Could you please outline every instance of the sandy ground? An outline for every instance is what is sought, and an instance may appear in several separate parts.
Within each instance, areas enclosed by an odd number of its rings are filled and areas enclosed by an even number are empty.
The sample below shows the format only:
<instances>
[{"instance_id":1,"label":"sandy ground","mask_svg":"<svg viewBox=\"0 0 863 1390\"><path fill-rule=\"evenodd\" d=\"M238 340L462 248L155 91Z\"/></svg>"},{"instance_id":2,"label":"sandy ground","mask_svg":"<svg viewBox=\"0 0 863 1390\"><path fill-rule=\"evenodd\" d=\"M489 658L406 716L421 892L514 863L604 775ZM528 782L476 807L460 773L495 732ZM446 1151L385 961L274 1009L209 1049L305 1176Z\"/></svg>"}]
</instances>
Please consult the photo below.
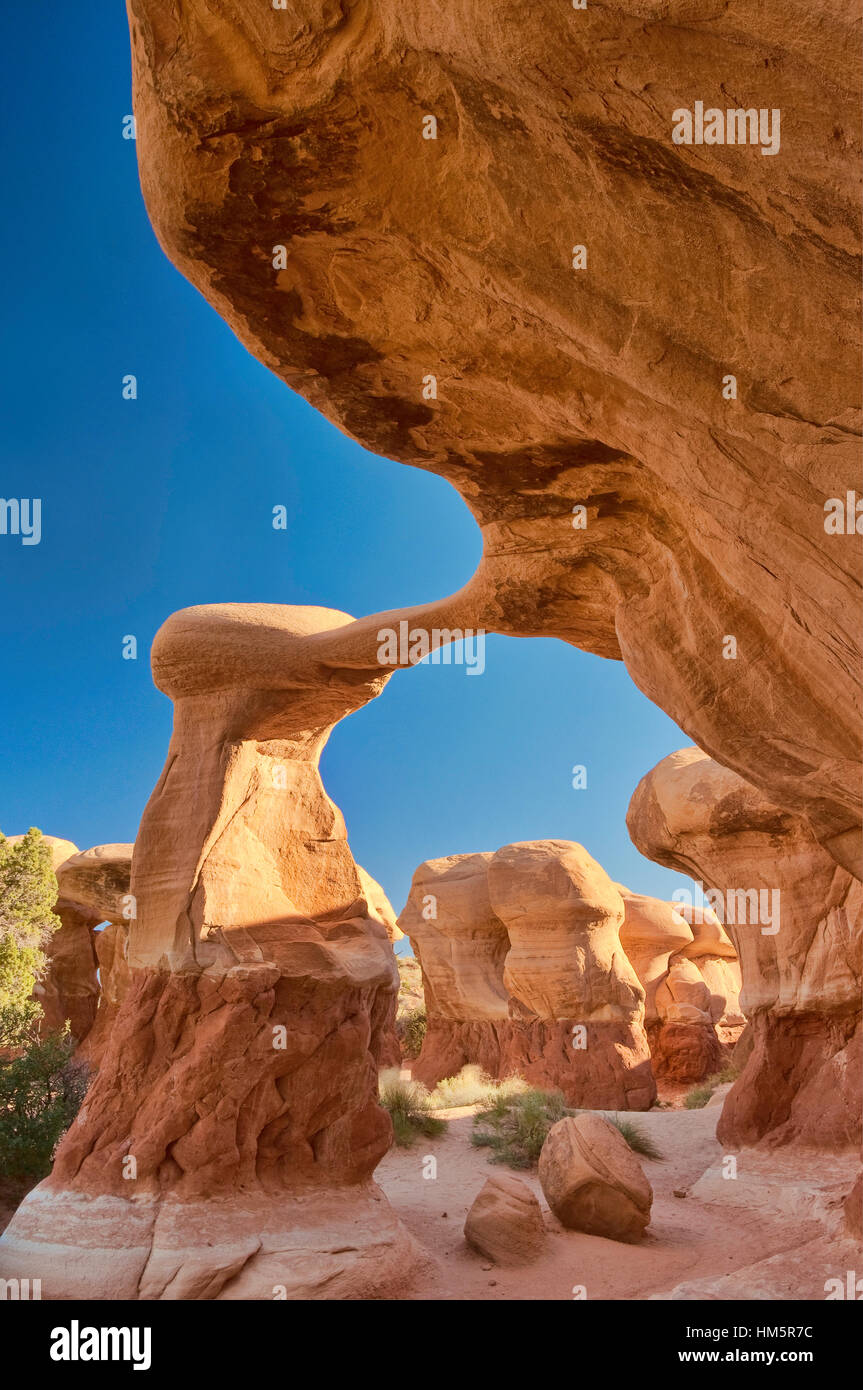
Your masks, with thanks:
<instances>
[{"instance_id":1,"label":"sandy ground","mask_svg":"<svg viewBox=\"0 0 863 1390\"><path fill-rule=\"evenodd\" d=\"M738 1180L722 1180L722 1151L714 1136L723 1095L701 1110L670 1108L630 1116L664 1155L663 1162L640 1159L654 1192L651 1222L640 1245L628 1245L563 1229L548 1209L535 1170L517 1171L489 1163L488 1151L470 1143L476 1106L435 1113L447 1121L447 1132L437 1139L420 1139L409 1149L392 1148L374 1176L400 1218L429 1256L417 1276L405 1284L404 1300L640 1300L668 1296L680 1285L687 1299L823 1299L826 1279L862 1267L863 1251L843 1237L840 1227L841 1200L854 1181L857 1159L819 1154L743 1152L737 1155ZM496 1171L512 1173L528 1184L540 1202L549 1235L546 1251L535 1264L517 1269L499 1268L469 1249L462 1234L466 1214L487 1178ZM27 1189L0 1181L0 1231L8 1221ZM435 1176L427 1176L430 1156L436 1160Z\"/></svg>"},{"instance_id":2,"label":"sandy ground","mask_svg":"<svg viewBox=\"0 0 863 1390\"><path fill-rule=\"evenodd\" d=\"M714 1105L698 1110L668 1109L631 1116L664 1154L664 1161L641 1160L654 1192L651 1221L641 1245L630 1245L564 1230L547 1208L535 1171L517 1172L539 1198L549 1232L548 1251L533 1265L519 1269L500 1269L466 1247L462 1228L470 1205L496 1166L489 1163L488 1151L470 1145L474 1108L438 1113L449 1117L446 1134L435 1140L419 1139L411 1149L391 1149L374 1176L405 1225L434 1259L404 1295L413 1300L572 1300L579 1285L588 1299L640 1300L669 1293L679 1283L730 1278L718 1297L752 1297L741 1274L739 1294L734 1292L734 1274L771 1257L793 1252L811 1241L824 1243L824 1225L807 1210L794 1215L795 1201L790 1199L787 1213L759 1209L748 1200L745 1155L739 1156L740 1184L726 1183L730 1198L708 1203L685 1192L723 1155L714 1134L720 1108ZM823 1298L823 1270L812 1269L813 1286L790 1296ZM422 1176L428 1154L437 1160L435 1178ZM795 1279L807 1281L797 1260Z\"/></svg>"}]
</instances>

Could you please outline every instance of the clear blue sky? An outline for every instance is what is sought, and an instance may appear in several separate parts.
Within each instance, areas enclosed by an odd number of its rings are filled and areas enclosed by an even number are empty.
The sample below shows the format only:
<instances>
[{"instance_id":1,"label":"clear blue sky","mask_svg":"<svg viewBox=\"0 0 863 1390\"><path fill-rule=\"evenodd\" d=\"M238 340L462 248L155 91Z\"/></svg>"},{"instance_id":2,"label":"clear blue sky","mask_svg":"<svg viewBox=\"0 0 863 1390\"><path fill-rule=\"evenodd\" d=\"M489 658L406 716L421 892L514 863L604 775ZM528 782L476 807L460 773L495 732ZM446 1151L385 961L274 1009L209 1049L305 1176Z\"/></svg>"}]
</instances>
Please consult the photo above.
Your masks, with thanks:
<instances>
[{"instance_id":1,"label":"clear blue sky","mask_svg":"<svg viewBox=\"0 0 863 1390\"><path fill-rule=\"evenodd\" d=\"M457 493L444 480L366 453L315 413L244 350L217 315L162 255L149 225L138 186L134 143L122 139L122 118L131 110L128 41L123 4L101 0L87 5L9 7L0 22L8 73L0 97L7 217L2 231L6 318L0 496L42 498L42 543L0 535L0 653L3 753L0 763L0 829L11 835L34 825L81 846L133 839L144 804L163 764L170 731L171 703L152 686L147 655L153 634L172 610L203 602L244 600L333 606L358 615L438 598L464 584L480 557L479 531ZM483 676L468 677L463 667L421 667L395 675L381 698L336 728L321 766L327 790L344 812L354 854L402 909L414 867L426 858L550 836L581 841L614 878L663 897L684 880L641 858L624 827L628 799L642 773L689 739L637 691L622 667L552 641L492 638ZM123 401L120 382L127 372L138 377L139 400ZM138 637L138 662L121 659L124 634ZM570 768L587 764L588 789L572 790ZM272 530L272 506L288 507L288 531Z\"/></svg>"}]
</instances>

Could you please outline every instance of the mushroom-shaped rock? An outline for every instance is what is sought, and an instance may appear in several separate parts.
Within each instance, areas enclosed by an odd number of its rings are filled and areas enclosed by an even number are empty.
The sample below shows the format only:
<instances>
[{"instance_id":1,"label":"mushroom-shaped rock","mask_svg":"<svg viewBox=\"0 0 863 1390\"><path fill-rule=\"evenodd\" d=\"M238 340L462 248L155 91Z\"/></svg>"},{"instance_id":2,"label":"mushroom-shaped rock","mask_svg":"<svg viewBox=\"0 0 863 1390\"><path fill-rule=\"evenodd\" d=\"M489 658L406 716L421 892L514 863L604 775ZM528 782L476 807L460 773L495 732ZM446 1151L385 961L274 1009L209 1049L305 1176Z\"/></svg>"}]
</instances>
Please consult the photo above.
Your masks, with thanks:
<instances>
[{"instance_id":1,"label":"mushroom-shaped rock","mask_svg":"<svg viewBox=\"0 0 863 1390\"><path fill-rule=\"evenodd\" d=\"M516 1072L538 1086L559 1087L574 1106L644 1110L656 1096L644 1023L644 992L622 948L618 933L623 920L623 901L613 883L583 847L573 842L549 840L508 845L494 853L459 856L428 862L418 868L400 925L410 936L423 970L429 1029L413 1073L428 1085L472 1062L499 1078Z\"/></svg>"},{"instance_id":2,"label":"mushroom-shaped rock","mask_svg":"<svg viewBox=\"0 0 863 1390\"><path fill-rule=\"evenodd\" d=\"M656 1000L657 989L668 973L669 959L693 943L693 932L673 904L651 897L634 893L621 885L617 885L624 902L624 920L620 930L620 941L645 991L645 1021L649 1026L658 1019Z\"/></svg>"},{"instance_id":3,"label":"mushroom-shaped rock","mask_svg":"<svg viewBox=\"0 0 863 1390\"><path fill-rule=\"evenodd\" d=\"M511 943L504 970L504 983L510 995L510 1014L521 1022L533 1051L533 1067L520 1066L518 1049L512 1049L513 1068L539 1085L560 1087L571 1104L592 1108L647 1109L656 1095L644 1022L644 991L622 947L619 934L624 918L623 899L611 879L582 846L572 841L550 840L512 844L497 851L489 866L490 905L505 926Z\"/></svg>"},{"instance_id":4,"label":"mushroom-shaped rock","mask_svg":"<svg viewBox=\"0 0 863 1390\"><path fill-rule=\"evenodd\" d=\"M506 929L492 909L489 901L488 868L492 856L489 852L442 857L424 862L415 870L407 903L399 918L399 926L408 936L421 967L427 1026L420 1055L412 1067L415 1077L428 1085L455 1074L467 1063L476 1063L495 1078L506 1074L509 1026L509 1000L503 980L503 967L510 944Z\"/></svg>"},{"instance_id":5,"label":"mushroom-shaped rock","mask_svg":"<svg viewBox=\"0 0 863 1390\"><path fill-rule=\"evenodd\" d=\"M489 866L489 890L491 905L506 927L511 945L504 969L504 982L509 992L529 1013L541 1018L589 1022L642 1021L644 1016L644 992L622 949L619 934L625 916L622 898L604 870L579 843L550 840L507 845L495 854Z\"/></svg>"},{"instance_id":6,"label":"mushroom-shaped rock","mask_svg":"<svg viewBox=\"0 0 863 1390\"><path fill-rule=\"evenodd\" d=\"M98 917L99 921L121 922L132 917L129 901L133 845L126 843L100 845L68 857L56 871L60 899Z\"/></svg>"},{"instance_id":7,"label":"mushroom-shaped rock","mask_svg":"<svg viewBox=\"0 0 863 1390\"><path fill-rule=\"evenodd\" d=\"M549 1132L539 1157L539 1179L550 1208L565 1228L632 1243L640 1239L649 1221L652 1202L652 1189L636 1157L618 1129L601 1115L588 1113L558 1121Z\"/></svg>"},{"instance_id":8,"label":"mushroom-shaped rock","mask_svg":"<svg viewBox=\"0 0 863 1390\"><path fill-rule=\"evenodd\" d=\"M651 1046L654 1068L657 1074L675 1082L696 1082L719 1069L722 1053L711 1011L712 998L710 989L696 964L682 955L671 959L668 973L655 994L660 1023L651 1030Z\"/></svg>"},{"instance_id":9,"label":"mushroom-shaped rock","mask_svg":"<svg viewBox=\"0 0 863 1390\"><path fill-rule=\"evenodd\" d=\"M530 1263L541 1255L547 1238L539 1202L525 1182L511 1175L494 1174L486 1182L469 1210L464 1228L465 1239L476 1250L501 1266L515 1266Z\"/></svg>"},{"instance_id":10,"label":"mushroom-shaped rock","mask_svg":"<svg viewBox=\"0 0 863 1390\"><path fill-rule=\"evenodd\" d=\"M731 971L737 968L734 949L726 936L727 953L734 959L719 958L699 957L696 968L687 957L698 943L685 906L634 894L621 887L626 913L620 939L646 991L646 1023L655 1075L681 1083L700 1080L718 1067L721 1059L720 1041L713 1025L728 1012L736 1024L742 1025L743 1018L736 1015L740 973L735 981ZM721 1042L734 1043L738 1034L725 1027ZM705 931L705 938L713 939L712 926ZM710 973L709 979L703 967L706 963Z\"/></svg>"},{"instance_id":11,"label":"mushroom-shaped rock","mask_svg":"<svg viewBox=\"0 0 863 1390\"><path fill-rule=\"evenodd\" d=\"M380 1038L393 1021L399 976L385 926L371 915L367 892L349 848L343 819L323 788L317 765L333 724L380 693L388 677L367 653L373 637L342 612L261 604L220 604L175 613L157 634L152 651L154 680L175 702L174 726L166 766L144 812L133 855L128 955L129 982L80 1115L60 1144L52 1174L25 1199L0 1241L0 1275L43 1277L43 1297L75 1297L84 1280L91 1298L269 1298L278 1284L289 1298L386 1296L405 1285L416 1249L370 1178L391 1140L391 1123L376 1099ZM136 1159L136 1180L127 1181L129 1154Z\"/></svg>"},{"instance_id":12,"label":"mushroom-shaped rock","mask_svg":"<svg viewBox=\"0 0 863 1390\"><path fill-rule=\"evenodd\" d=\"M426 1006L437 1018L457 1021L500 1020L508 1018L508 999L502 973L510 943L506 928L490 906L488 872L492 856L489 852L450 856L422 863L414 874L408 900L399 920L400 929L408 934L423 971Z\"/></svg>"},{"instance_id":13,"label":"mushroom-shaped rock","mask_svg":"<svg viewBox=\"0 0 863 1390\"><path fill-rule=\"evenodd\" d=\"M716 982L705 962L728 962L725 933L738 953L743 983L739 1007L749 1020L746 1065L729 1093L718 1125L719 1138L726 1144L803 1142L818 1146L839 1148L859 1143L863 1063L860 1018L863 929L863 887L819 844L805 820L770 803L760 791L692 746L668 756L640 781L632 799L626 821L633 841L646 856L700 880L724 934L711 927L688 950L715 993ZM699 940L708 953L699 956Z\"/></svg>"}]
</instances>

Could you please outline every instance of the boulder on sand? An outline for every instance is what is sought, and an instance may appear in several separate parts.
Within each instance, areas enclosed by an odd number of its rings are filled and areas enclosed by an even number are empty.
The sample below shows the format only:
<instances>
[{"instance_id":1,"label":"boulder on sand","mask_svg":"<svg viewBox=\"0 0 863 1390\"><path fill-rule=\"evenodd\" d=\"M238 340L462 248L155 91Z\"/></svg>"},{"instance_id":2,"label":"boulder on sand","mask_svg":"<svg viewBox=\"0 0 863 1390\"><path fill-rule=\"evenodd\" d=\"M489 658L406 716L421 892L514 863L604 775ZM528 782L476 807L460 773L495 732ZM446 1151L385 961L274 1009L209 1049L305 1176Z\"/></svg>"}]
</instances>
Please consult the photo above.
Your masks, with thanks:
<instances>
[{"instance_id":1,"label":"boulder on sand","mask_svg":"<svg viewBox=\"0 0 863 1390\"><path fill-rule=\"evenodd\" d=\"M551 1128L539 1157L539 1180L552 1211L566 1228L631 1243L638 1241L649 1221L652 1201L652 1189L637 1159L619 1130L601 1115L588 1113L561 1120Z\"/></svg>"},{"instance_id":2,"label":"boulder on sand","mask_svg":"<svg viewBox=\"0 0 863 1390\"><path fill-rule=\"evenodd\" d=\"M471 1206L464 1227L465 1239L473 1248L498 1264L514 1266L529 1263L540 1255L547 1238L539 1202L523 1180L507 1174L495 1174L489 1178Z\"/></svg>"}]
</instances>

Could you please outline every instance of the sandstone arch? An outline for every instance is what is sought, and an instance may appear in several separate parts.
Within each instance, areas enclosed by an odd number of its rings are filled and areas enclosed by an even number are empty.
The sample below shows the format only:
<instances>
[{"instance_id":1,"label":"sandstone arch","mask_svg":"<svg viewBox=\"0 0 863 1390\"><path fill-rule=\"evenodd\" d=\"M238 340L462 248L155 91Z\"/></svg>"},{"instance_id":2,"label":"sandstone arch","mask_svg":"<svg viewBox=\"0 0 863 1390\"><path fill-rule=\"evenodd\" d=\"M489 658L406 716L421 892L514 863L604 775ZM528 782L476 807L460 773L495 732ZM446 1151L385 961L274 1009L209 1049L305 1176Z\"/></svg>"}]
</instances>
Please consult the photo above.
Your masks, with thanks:
<instances>
[{"instance_id":1,"label":"sandstone arch","mask_svg":"<svg viewBox=\"0 0 863 1390\"><path fill-rule=\"evenodd\" d=\"M203 1L129 0L139 164L148 211L164 250L262 361L365 447L449 478L484 530L484 558L467 591L471 626L518 635L549 634L625 663L635 683L705 750L808 824L838 862L860 874L859 559L855 534L826 535L824 503L857 487L858 277L856 17L840 4L753 7L739 0L705 17L687 0L613 8L490 6L467 0L439 11L419 0L341 6L325 0L289 0L285 10ZM782 149L774 159L739 147L673 144L672 111L720 90L724 73L754 107L783 111ZM588 242L587 270L571 270L572 243ZM422 140L422 113L437 114L438 140ZM426 373L438 375L437 400L421 397ZM586 507L587 528L572 529L573 506ZM733 401L721 391L727 373L739 384Z\"/></svg>"}]
</instances>

